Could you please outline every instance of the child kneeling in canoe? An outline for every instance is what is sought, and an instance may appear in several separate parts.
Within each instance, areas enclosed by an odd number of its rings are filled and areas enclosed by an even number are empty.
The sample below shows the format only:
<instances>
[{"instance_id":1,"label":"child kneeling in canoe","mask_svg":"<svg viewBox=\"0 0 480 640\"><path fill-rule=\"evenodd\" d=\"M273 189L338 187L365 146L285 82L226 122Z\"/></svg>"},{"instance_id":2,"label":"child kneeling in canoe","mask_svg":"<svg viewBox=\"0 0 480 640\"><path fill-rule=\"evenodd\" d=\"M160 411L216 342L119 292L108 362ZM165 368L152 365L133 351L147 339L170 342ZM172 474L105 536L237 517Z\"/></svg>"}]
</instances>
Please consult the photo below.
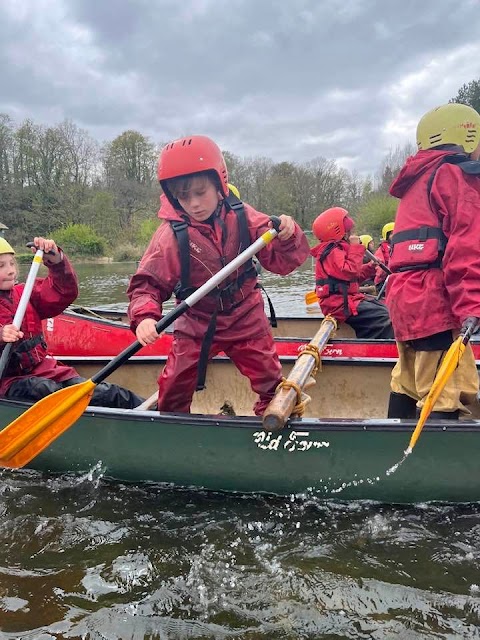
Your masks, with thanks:
<instances>
[{"instance_id":1,"label":"child kneeling in canoe","mask_svg":"<svg viewBox=\"0 0 480 640\"><path fill-rule=\"evenodd\" d=\"M34 241L35 247L44 251L43 262L49 272L47 278L36 278L26 309L25 315L20 327L14 326L13 321L24 288L24 284L16 284L17 274L17 267L14 250L4 238L0 238L0 353L8 343L13 343L6 367L0 381L0 395L12 399L35 402L60 389L84 381L73 367L64 365L48 354L47 347L42 331L42 319L58 315L78 297L78 284L76 275L70 262L53 240L35 236ZM129 390L110 383L97 384L90 405L123 408L133 408L142 403L143 399Z\"/></svg>"},{"instance_id":2,"label":"child kneeling in canoe","mask_svg":"<svg viewBox=\"0 0 480 640\"><path fill-rule=\"evenodd\" d=\"M162 318L162 304L175 294L178 304L199 288L268 230L272 225L270 218L229 193L227 169L222 152L212 140L204 136L193 136L171 142L164 147L159 158L158 177L163 191L159 216L164 221L154 235L128 288L130 323L141 345L152 344L158 337L155 324ZM262 415L282 378L281 368L257 279L257 271L251 259L175 320L174 342L165 367L159 378L158 410L189 413L194 391L204 388L206 363L222 350L227 354L242 374L249 378L253 391L260 396L254 407L256 415ZM265 269L281 275L287 275L304 262L309 254L308 242L302 230L290 216L281 215L278 237L258 252L257 258Z\"/></svg>"},{"instance_id":3,"label":"child kneeling in canoe","mask_svg":"<svg viewBox=\"0 0 480 640\"><path fill-rule=\"evenodd\" d=\"M316 291L320 306L325 316L330 315L340 322L347 322L355 331L357 338L372 339L393 339L393 332L387 308L384 304L360 292L360 284L375 274L375 266L370 262L363 264L365 249L358 236L351 234L355 222L350 218L347 210L339 207L334 207L322 212L315 220L311 229L320 243L310 250L315 259Z\"/></svg>"}]
</instances>

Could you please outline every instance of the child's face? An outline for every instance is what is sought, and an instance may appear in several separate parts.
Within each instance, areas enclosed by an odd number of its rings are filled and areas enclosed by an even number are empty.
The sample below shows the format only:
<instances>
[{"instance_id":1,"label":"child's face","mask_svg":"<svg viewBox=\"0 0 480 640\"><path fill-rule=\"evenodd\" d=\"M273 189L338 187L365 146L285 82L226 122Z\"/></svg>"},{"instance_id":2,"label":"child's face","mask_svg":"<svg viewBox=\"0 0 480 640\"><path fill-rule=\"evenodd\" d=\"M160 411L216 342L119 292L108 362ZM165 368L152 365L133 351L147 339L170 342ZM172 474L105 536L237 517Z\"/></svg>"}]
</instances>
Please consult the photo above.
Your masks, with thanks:
<instances>
[{"instance_id":1,"label":"child's face","mask_svg":"<svg viewBox=\"0 0 480 640\"><path fill-rule=\"evenodd\" d=\"M8 291L12 289L15 283L17 275L16 261L14 255L10 254L0 254L0 290Z\"/></svg>"},{"instance_id":2,"label":"child's face","mask_svg":"<svg viewBox=\"0 0 480 640\"><path fill-rule=\"evenodd\" d=\"M188 215L193 219L199 222L205 221L213 214L223 197L214 184L209 180L202 177L194 177L191 182L188 192L183 192L177 196L179 203Z\"/></svg>"}]
</instances>

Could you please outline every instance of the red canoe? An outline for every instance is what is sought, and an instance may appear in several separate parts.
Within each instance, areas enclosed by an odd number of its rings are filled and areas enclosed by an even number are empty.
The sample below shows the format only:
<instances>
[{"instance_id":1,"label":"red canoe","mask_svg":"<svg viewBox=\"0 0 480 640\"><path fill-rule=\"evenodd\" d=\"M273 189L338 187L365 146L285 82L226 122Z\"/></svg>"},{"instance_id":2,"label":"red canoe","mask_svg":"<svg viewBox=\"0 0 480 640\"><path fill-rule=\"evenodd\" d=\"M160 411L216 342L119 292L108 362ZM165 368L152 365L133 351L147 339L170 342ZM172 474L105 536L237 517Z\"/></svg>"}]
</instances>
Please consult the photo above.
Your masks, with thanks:
<instances>
[{"instance_id":1,"label":"red canoe","mask_svg":"<svg viewBox=\"0 0 480 640\"><path fill-rule=\"evenodd\" d=\"M61 360L108 360L117 355L134 341L135 337L126 323L126 317L123 312L100 309L91 309L79 307L73 307L61 315L44 321L44 332L51 354ZM397 357L396 343L391 340L359 340L349 336L350 328L345 325L340 328L335 339L331 340L321 356L324 361L386 363L395 361ZM278 318L278 328L274 330L278 354L283 361L294 360L298 355L299 349L306 344L318 329L322 318L317 315L297 318ZM169 352L173 334L166 332L152 345L142 348L133 359L165 359ZM480 345L474 344L477 364L480 364Z\"/></svg>"},{"instance_id":2,"label":"red canoe","mask_svg":"<svg viewBox=\"0 0 480 640\"><path fill-rule=\"evenodd\" d=\"M126 322L125 312L105 309L73 307L60 315L43 321L44 333L51 353L60 360L107 360L113 358L134 341L135 337ZM342 325L337 332L337 337L331 340L323 352L322 357L323 361L374 363L383 363L394 362L398 356L395 340L364 340L353 338L354 334L348 325ZM282 361L294 360L303 346L308 343L319 327L322 317L317 314L304 317L288 318L278 318L278 327L273 330L278 353ZM172 340L172 333L167 331L152 345L142 348L133 359L138 360L166 359ZM480 343L475 338L472 344L478 368L480 366Z\"/></svg>"}]
</instances>

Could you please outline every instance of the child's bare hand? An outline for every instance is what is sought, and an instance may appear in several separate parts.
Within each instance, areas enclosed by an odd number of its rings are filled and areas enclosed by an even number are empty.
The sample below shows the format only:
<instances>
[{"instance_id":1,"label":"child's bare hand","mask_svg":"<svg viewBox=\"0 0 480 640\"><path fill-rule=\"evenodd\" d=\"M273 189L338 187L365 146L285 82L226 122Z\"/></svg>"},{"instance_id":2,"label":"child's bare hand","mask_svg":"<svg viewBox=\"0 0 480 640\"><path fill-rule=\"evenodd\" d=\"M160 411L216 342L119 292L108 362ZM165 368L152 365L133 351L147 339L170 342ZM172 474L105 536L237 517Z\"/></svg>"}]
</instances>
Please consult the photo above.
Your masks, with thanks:
<instances>
[{"instance_id":1,"label":"child's bare hand","mask_svg":"<svg viewBox=\"0 0 480 640\"><path fill-rule=\"evenodd\" d=\"M54 240L50 239L46 239L42 237L35 237L33 241L35 246L36 247L32 247L32 251L34 254L38 248L44 251L44 258L43 260L45 264L56 264L62 261L62 256Z\"/></svg>"},{"instance_id":2,"label":"child's bare hand","mask_svg":"<svg viewBox=\"0 0 480 640\"><path fill-rule=\"evenodd\" d=\"M361 244L360 237L355 235L351 235L349 238L349 243L352 245L357 244Z\"/></svg>"},{"instance_id":3,"label":"child's bare hand","mask_svg":"<svg viewBox=\"0 0 480 640\"><path fill-rule=\"evenodd\" d=\"M146 318L140 322L136 329L136 336L138 341L144 346L154 343L158 339L159 335L156 330L156 321L151 318Z\"/></svg>"},{"instance_id":4,"label":"child's bare hand","mask_svg":"<svg viewBox=\"0 0 480 640\"><path fill-rule=\"evenodd\" d=\"M16 328L13 324L3 326L1 333L1 340L6 343L9 342L15 342L22 338L23 338L23 332Z\"/></svg>"},{"instance_id":5,"label":"child's bare hand","mask_svg":"<svg viewBox=\"0 0 480 640\"><path fill-rule=\"evenodd\" d=\"M280 224L278 238L281 241L285 241L289 239L293 235L295 231L295 224L293 218L284 214L279 216ZM269 227L273 227L273 223L269 221Z\"/></svg>"}]
</instances>

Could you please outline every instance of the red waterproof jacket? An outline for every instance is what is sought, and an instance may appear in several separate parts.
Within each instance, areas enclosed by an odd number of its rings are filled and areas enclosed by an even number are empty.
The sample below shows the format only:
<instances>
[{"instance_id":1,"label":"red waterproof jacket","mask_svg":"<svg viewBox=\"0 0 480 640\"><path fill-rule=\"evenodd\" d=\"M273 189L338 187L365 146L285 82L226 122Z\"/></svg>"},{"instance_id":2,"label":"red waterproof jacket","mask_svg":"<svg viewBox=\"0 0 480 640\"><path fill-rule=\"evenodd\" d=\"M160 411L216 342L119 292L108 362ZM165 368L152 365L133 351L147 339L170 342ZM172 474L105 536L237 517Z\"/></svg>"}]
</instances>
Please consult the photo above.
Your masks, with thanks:
<instances>
[{"instance_id":1,"label":"red waterproof jacket","mask_svg":"<svg viewBox=\"0 0 480 640\"><path fill-rule=\"evenodd\" d=\"M420 338L451 329L459 329L468 316L480 317L480 178L466 173L456 164L442 163L445 156L452 155L452 151L442 151L429 150L419 152L408 159L397 178L391 185L390 194L401 199L395 220L394 243L389 266L394 273L390 276L387 286L387 302L396 339L402 341ZM398 233L434 225L442 231L447 242L440 267L427 269L399 271L407 258L415 259L415 251L422 255L426 246L421 242L411 241L402 247L395 239ZM429 180L432 180L429 194Z\"/></svg>"},{"instance_id":2,"label":"red waterproof jacket","mask_svg":"<svg viewBox=\"0 0 480 640\"><path fill-rule=\"evenodd\" d=\"M44 341L40 342L25 352L16 355L16 350L29 341L34 342L42 333L42 319L58 315L78 297L78 284L76 275L68 259L64 256L63 261L57 264L49 266L48 277L36 279L21 327L24 337L13 345L7 369L0 383L0 395L4 395L13 382L27 375L30 377L41 376L60 382L79 375L74 369L57 362L53 357L49 356ZM16 284L11 291L0 291L0 326L12 323L25 284ZM6 343L0 342L0 351L4 348Z\"/></svg>"},{"instance_id":3,"label":"red waterproof jacket","mask_svg":"<svg viewBox=\"0 0 480 640\"><path fill-rule=\"evenodd\" d=\"M180 257L178 243L168 220L187 221L190 247L190 285L196 289L239 254L240 236L236 213L223 206L213 225L195 221L173 207L163 195L159 217L164 220L154 235L127 290L130 301L128 312L133 332L143 319L150 318L157 320L162 318L162 306L171 296L181 276ZM263 299L255 277L249 277L231 295L220 299L210 295L205 297L175 321L175 334L203 340L214 309L219 305L215 334L223 340L237 341L263 335L271 330L264 309ZM296 225L295 233L289 240L282 242L276 239L256 254L260 264L269 271L282 275L287 275L302 264L309 255L308 241L300 227ZM250 239L253 243L268 227L269 217L245 203L244 206ZM245 271L246 267L241 267L220 285L220 291L232 283ZM222 241L222 225L225 229Z\"/></svg>"},{"instance_id":4,"label":"red waterproof jacket","mask_svg":"<svg viewBox=\"0 0 480 640\"><path fill-rule=\"evenodd\" d=\"M389 265L390 253L390 244L386 241L382 241L376 251L374 255L387 266ZM377 266L376 271L374 282L375 286L376 285L383 283L387 275L384 270Z\"/></svg>"},{"instance_id":5,"label":"red waterproof jacket","mask_svg":"<svg viewBox=\"0 0 480 640\"><path fill-rule=\"evenodd\" d=\"M326 315L331 315L340 322L344 321L351 315L357 315L357 309L360 302L364 300L366 296L359 291L360 283L373 275L374 269L370 262L363 264L363 258L365 254L365 247L361 244L350 245L345 239L335 243L330 242L321 242L310 250L315 259L315 266L316 290L322 312ZM331 279L340 281L337 285L317 282ZM348 313L345 308L344 290L346 288ZM333 244L333 248L329 252L329 247ZM321 259L322 255L326 256Z\"/></svg>"}]
</instances>

